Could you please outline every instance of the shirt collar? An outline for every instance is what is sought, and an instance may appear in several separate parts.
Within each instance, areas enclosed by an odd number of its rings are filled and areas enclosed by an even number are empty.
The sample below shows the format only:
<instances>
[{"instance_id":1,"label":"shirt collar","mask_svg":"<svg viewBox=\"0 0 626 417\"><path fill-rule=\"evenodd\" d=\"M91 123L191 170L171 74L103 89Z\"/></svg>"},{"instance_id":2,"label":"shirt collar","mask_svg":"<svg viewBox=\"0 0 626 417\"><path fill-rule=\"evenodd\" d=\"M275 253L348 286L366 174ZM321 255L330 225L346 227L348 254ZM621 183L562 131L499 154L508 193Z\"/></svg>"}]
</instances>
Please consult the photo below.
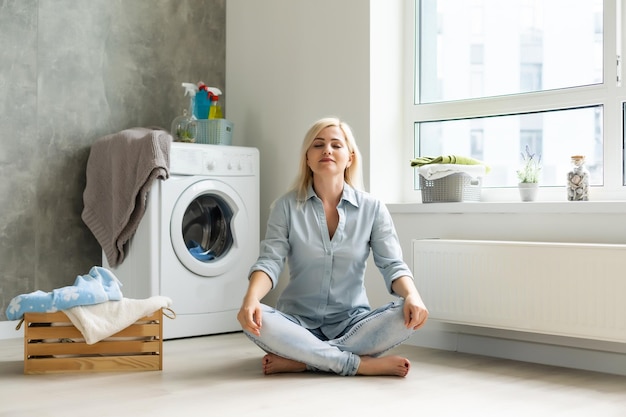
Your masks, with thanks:
<instances>
[{"instance_id":1,"label":"shirt collar","mask_svg":"<svg viewBox=\"0 0 626 417\"><path fill-rule=\"evenodd\" d=\"M355 207L359 207L355 189L350 185L344 182L344 187L341 200L345 200L346 201ZM307 196L306 201L313 197L318 197L314 190L312 184L309 184Z\"/></svg>"}]
</instances>

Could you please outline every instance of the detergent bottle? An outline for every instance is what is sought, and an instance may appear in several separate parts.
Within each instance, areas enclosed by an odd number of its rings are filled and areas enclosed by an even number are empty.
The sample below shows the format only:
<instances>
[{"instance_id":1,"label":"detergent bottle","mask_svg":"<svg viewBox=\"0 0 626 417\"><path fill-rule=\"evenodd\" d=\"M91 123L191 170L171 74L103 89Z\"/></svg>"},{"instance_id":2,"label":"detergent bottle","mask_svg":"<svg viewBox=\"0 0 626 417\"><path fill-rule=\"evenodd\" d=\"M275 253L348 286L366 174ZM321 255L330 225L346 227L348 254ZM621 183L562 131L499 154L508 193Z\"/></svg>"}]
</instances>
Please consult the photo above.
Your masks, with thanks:
<instances>
[{"instance_id":1,"label":"detergent bottle","mask_svg":"<svg viewBox=\"0 0 626 417\"><path fill-rule=\"evenodd\" d=\"M199 119L208 119L212 103L212 97L221 95L222 93L220 89L215 87L210 87L202 82L197 83L198 91L196 95L194 111L194 115Z\"/></svg>"},{"instance_id":2,"label":"detergent bottle","mask_svg":"<svg viewBox=\"0 0 626 417\"><path fill-rule=\"evenodd\" d=\"M215 94L210 94L211 103L210 105L208 119L222 119L223 117L223 113L221 107L219 103L219 95Z\"/></svg>"}]
</instances>

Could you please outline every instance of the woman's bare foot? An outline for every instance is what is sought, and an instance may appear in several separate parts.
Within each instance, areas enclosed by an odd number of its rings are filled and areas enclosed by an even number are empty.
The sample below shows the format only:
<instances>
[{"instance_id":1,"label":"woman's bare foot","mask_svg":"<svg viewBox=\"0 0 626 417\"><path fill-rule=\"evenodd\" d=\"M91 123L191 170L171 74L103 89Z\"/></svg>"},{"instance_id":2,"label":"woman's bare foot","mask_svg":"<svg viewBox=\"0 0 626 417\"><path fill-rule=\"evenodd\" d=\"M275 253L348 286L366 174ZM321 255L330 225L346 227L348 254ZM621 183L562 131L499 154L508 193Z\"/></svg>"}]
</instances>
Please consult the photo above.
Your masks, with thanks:
<instances>
[{"instance_id":1,"label":"woman's bare foot","mask_svg":"<svg viewBox=\"0 0 626 417\"><path fill-rule=\"evenodd\" d=\"M289 373L302 372L306 371L306 365L303 363L281 357L277 355L269 353L264 356L262 360L263 371L265 375L280 373Z\"/></svg>"},{"instance_id":2,"label":"woman's bare foot","mask_svg":"<svg viewBox=\"0 0 626 417\"><path fill-rule=\"evenodd\" d=\"M405 377L408 373L410 369L410 362L408 359L398 356L390 356L375 358L367 356L361 356L361 362L357 370L357 375L366 375L370 376L379 375L396 376Z\"/></svg>"}]
</instances>

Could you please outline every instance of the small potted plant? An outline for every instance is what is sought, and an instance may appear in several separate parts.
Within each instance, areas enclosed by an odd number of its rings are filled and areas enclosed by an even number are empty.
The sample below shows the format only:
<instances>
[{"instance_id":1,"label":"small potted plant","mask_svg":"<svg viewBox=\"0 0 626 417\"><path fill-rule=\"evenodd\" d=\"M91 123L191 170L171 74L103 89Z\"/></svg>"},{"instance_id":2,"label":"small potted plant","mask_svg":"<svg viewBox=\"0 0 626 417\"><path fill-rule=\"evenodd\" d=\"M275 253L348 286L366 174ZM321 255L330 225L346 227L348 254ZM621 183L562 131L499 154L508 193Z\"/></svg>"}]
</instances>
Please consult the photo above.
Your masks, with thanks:
<instances>
[{"instance_id":1,"label":"small potted plant","mask_svg":"<svg viewBox=\"0 0 626 417\"><path fill-rule=\"evenodd\" d=\"M541 164L541 156L531 152L529 146L527 145L524 152L521 153L522 161L522 165L521 169L517 170L517 174L519 181L518 186L522 201L534 201L537 193L540 172L542 167Z\"/></svg>"}]
</instances>

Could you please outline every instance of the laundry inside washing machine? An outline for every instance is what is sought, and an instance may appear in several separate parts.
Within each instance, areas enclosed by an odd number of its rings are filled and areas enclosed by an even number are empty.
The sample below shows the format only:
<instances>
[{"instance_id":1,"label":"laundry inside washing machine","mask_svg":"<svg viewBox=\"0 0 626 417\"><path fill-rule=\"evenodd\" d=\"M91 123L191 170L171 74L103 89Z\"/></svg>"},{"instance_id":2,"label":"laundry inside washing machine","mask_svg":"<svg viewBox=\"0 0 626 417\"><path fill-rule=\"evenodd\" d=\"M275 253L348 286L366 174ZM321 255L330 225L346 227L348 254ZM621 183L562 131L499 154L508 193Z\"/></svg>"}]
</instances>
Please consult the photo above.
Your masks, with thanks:
<instances>
[{"instance_id":1,"label":"laundry inside washing machine","mask_svg":"<svg viewBox=\"0 0 626 417\"><path fill-rule=\"evenodd\" d=\"M234 213L227 203L220 196L204 194L194 199L187 208L184 214L182 222L182 234L186 246L193 257L202 262L209 262L217 260L226 255L233 245L233 234L231 228L231 224Z\"/></svg>"}]
</instances>

